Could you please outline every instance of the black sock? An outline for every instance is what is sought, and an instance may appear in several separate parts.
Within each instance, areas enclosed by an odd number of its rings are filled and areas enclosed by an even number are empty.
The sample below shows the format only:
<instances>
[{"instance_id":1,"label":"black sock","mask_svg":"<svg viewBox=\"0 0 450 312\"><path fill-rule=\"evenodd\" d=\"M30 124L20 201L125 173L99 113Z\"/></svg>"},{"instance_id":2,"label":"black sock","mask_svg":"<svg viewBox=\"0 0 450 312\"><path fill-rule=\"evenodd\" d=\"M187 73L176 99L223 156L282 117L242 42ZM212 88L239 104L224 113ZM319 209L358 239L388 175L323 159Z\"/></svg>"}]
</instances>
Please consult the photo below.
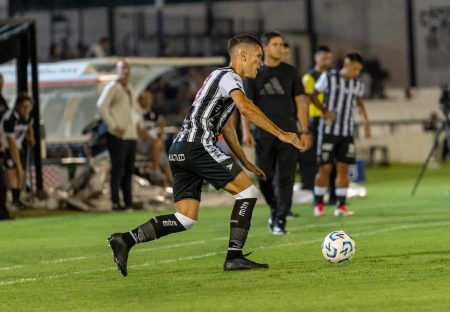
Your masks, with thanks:
<instances>
[{"instance_id":1,"label":"black sock","mask_svg":"<svg viewBox=\"0 0 450 312\"><path fill-rule=\"evenodd\" d=\"M11 190L13 199L14 204L15 203L20 201L20 196L21 190L16 188L12 188Z\"/></svg>"},{"instance_id":2,"label":"black sock","mask_svg":"<svg viewBox=\"0 0 450 312\"><path fill-rule=\"evenodd\" d=\"M337 207L340 207L341 205L345 205L347 194L347 187L337 187L336 190L336 203Z\"/></svg>"},{"instance_id":3,"label":"black sock","mask_svg":"<svg viewBox=\"0 0 450 312\"><path fill-rule=\"evenodd\" d=\"M242 256L242 249L248 236L248 232L250 228L253 209L256 203L257 198L249 198L245 199L237 199L233 208L231 216L230 225L230 235L228 251L227 255L227 259L234 259Z\"/></svg>"},{"instance_id":4,"label":"black sock","mask_svg":"<svg viewBox=\"0 0 450 312\"><path fill-rule=\"evenodd\" d=\"M125 240L130 247L138 243L142 243L157 239L163 236L179 232L186 230L185 228L176 217L175 214L170 214L168 215L161 215L153 218L147 222L127 233L125 233Z\"/></svg>"}]
</instances>

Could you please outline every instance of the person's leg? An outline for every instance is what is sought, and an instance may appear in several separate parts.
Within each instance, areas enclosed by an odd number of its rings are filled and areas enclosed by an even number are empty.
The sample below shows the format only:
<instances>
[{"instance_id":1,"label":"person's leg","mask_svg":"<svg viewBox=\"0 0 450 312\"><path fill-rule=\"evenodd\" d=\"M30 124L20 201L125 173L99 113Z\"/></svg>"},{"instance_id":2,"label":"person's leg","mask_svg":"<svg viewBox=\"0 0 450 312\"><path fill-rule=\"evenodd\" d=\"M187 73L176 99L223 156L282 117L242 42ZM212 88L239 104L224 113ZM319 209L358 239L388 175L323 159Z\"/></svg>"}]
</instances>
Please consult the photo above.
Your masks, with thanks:
<instances>
[{"instance_id":1,"label":"person's leg","mask_svg":"<svg viewBox=\"0 0 450 312\"><path fill-rule=\"evenodd\" d=\"M353 141L353 137L342 137L337 147L336 164L336 171L337 173L335 182L336 186L336 199L337 208L335 211L335 216L350 216L354 214L354 212L347 209L345 204L346 200L347 192L349 184L349 179L348 172L349 164L355 164L355 150Z\"/></svg>"},{"instance_id":2,"label":"person's leg","mask_svg":"<svg viewBox=\"0 0 450 312\"><path fill-rule=\"evenodd\" d=\"M230 236L228 250L224 266L224 270L243 270L264 268L268 268L268 264L260 264L246 259L242 252L244 246L246 241L251 224L252 213L256 203L259 191L251 182L246 173L242 171L233 180L225 185L224 189L234 196L236 200L232 210L230 222Z\"/></svg>"},{"instance_id":3,"label":"person's leg","mask_svg":"<svg viewBox=\"0 0 450 312\"><path fill-rule=\"evenodd\" d=\"M333 164L324 164L319 167L319 169L315 179L314 193L315 197L315 204L322 204L323 206L323 198L327 190L327 188L329 184L329 179L330 173L332 169Z\"/></svg>"},{"instance_id":4,"label":"person's leg","mask_svg":"<svg viewBox=\"0 0 450 312\"><path fill-rule=\"evenodd\" d=\"M4 220L11 219L11 216L10 216L6 206L6 196L7 192L6 181L5 172L2 164L0 164L0 220Z\"/></svg>"},{"instance_id":5,"label":"person's leg","mask_svg":"<svg viewBox=\"0 0 450 312\"><path fill-rule=\"evenodd\" d=\"M136 244L148 242L170 234L180 232L192 228L198 218L199 202L200 202L203 179L197 175L186 169L185 163L189 162L187 158L181 162L176 161L170 162L175 179L173 191L176 212L169 214L156 216L143 224L125 233L114 233L108 237L108 241L113 251L114 260L123 276L127 276L127 265L129 250ZM190 149L177 149L177 144L174 144L171 149L173 148L173 153L179 155L190 155Z\"/></svg>"},{"instance_id":6,"label":"person's leg","mask_svg":"<svg viewBox=\"0 0 450 312\"><path fill-rule=\"evenodd\" d=\"M276 214L276 223L273 232L275 234L286 234L285 228L287 215L290 210L292 205L293 187L295 178L297 159L296 150L289 144L281 142L277 142L276 175L275 182L276 180L277 200L278 206Z\"/></svg>"},{"instance_id":7,"label":"person's leg","mask_svg":"<svg viewBox=\"0 0 450 312\"><path fill-rule=\"evenodd\" d=\"M122 177L121 184L125 206L127 208L132 208L133 204L132 189L132 179L134 171L134 167L136 151L136 141L132 140L126 140L124 146L125 150L126 150L125 154L124 165L124 172Z\"/></svg>"},{"instance_id":8,"label":"person's leg","mask_svg":"<svg viewBox=\"0 0 450 312\"><path fill-rule=\"evenodd\" d=\"M275 192L274 186L275 164L276 157L275 152L275 147L274 145L275 139L271 139L263 140L257 139L255 147L255 161L257 166L261 168L264 172L266 176L266 180L262 180L261 178L257 177L259 186L262 193L270 209L270 214L269 225L272 230L273 221L276 219L277 203L277 198Z\"/></svg>"},{"instance_id":9,"label":"person's leg","mask_svg":"<svg viewBox=\"0 0 450 312\"><path fill-rule=\"evenodd\" d=\"M125 141L118 138L108 133L107 136L107 147L109 152L111 164L110 177L110 185L111 199L113 207L113 210L120 210L120 197L119 195L121 182L124 174L124 167L126 152L124 145Z\"/></svg>"},{"instance_id":10,"label":"person's leg","mask_svg":"<svg viewBox=\"0 0 450 312\"><path fill-rule=\"evenodd\" d=\"M336 183L335 183L337 175L336 165L334 163L329 177L329 186L328 190L329 194L329 199L327 203L329 205L335 205L336 203Z\"/></svg>"}]
</instances>

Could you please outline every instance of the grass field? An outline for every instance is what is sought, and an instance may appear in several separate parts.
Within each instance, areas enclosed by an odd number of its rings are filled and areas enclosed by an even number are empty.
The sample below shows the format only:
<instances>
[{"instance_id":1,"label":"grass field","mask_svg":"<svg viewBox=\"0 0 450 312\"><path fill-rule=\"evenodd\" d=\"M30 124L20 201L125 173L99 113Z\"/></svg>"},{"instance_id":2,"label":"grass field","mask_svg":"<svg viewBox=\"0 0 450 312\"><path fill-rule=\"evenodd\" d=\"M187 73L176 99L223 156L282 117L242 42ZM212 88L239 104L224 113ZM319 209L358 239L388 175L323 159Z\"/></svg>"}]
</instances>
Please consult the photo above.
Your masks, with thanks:
<instances>
[{"instance_id":1,"label":"grass field","mask_svg":"<svg viewBox=\"0 0 450 312\"><path fill-rule=\"evenodd\" d=\"M78 213L32 218L20 218L15 221L0 223L0 311L255 311L450 311L450 165L428 171L415 197L409 195L419 166L394 166L389 168L371 169L367 173L368 198L351 200L349 204L358 214L350 218L337 218L332 216L332 208L328 208L326 217L313 219L311 206L301 205L293 209L302 215L288 224L289 234L281 237L271 235L267 228L267 207L256 207L246 251L255 251L249 258L258 261L267 261L271 266L270 270L247 272L223 272L222 268L228 237L228 222L231 208L202 209L200 221L193 230L171 236L134 248L129 258L129 276L125 279L117 272L105 239L110 232L126 230L142 223L155 214L147 212L82 214ZM357 245L356 255L350 263L335 265L327 263L321 255L321 240L329 231L343 229L354 237Z\"/></svg>"}]
</instances>

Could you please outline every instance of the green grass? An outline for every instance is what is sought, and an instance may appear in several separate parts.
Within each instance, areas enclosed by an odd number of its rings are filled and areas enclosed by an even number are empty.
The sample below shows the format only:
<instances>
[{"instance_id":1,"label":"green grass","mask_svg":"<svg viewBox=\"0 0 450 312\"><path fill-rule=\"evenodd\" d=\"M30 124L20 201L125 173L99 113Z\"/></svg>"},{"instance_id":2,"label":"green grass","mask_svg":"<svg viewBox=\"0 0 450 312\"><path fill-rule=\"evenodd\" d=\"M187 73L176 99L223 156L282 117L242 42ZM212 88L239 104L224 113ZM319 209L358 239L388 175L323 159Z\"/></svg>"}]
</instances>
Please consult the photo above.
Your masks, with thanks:
<instances>
[{"instance_id":1,"label":"green grass","mask_svg":"<svg viewBox=\"0 0 450 312\"><path fill-rule=\"evenodd\" d=\"M290 234L280 237L269 234L266 224L268 208L256 207L246 249L255 251L249 258L258 261L267 261L271 266L270 270L249 272L223 272L222 267L227 243L230 208L201 209L200 221L192 230L133 248L129 261L129 276L123 279L116 270L106 240L108 233L129 229L144 222L157 213L141 212L128 213L70 214L33 218L19 218L14 222L0 222L0 311L262 311L323 311L332 309L338 311L450 311L450 185L450 165L434 170L428 170L415 197L409 195L419 166L394 166L389 168L372 169L367 171L368 198L351 200L349 204L358 214L350 218L336 218L332 216L332 208L328 208L326 217L313 219L311 206L300 205L293 208L303 216L288 223ZM343 229L354 236L357 246L356 255L351 262L338 265L329 264L322 257L320 248L321 240L329 231Z\"/></svg>"}]
</instances>

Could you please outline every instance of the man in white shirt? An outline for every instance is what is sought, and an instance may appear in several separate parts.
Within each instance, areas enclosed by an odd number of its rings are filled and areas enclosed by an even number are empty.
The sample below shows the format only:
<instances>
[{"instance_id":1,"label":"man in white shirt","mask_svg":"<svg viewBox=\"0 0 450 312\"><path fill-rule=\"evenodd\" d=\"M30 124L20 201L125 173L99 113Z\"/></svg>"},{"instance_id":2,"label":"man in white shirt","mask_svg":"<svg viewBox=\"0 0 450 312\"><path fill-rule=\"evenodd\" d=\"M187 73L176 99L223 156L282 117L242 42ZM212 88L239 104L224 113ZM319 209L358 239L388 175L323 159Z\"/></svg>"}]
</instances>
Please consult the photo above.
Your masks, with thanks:
<instances>
[{"instance_id":1,"label":"man in white shirt","mask_svg":"<svg viewBox=\"0 0 450 312\"><path fill-rule=\"evenodd\" d=\"M136 101L132 87L129 83L130 71L130 65L126 59L117 62L117 69L118 79L106 85L97 103L98 109L101 117L108 126L107 141L107 147L110 155L111 163L111 197L113 210L123 210L124 208L120 204L119 190L122 189L125 208L132 208L132 176L134 169L134 164L136 151L137 129L139 118L140 110Z\"/></svg>"}]
</instances>

